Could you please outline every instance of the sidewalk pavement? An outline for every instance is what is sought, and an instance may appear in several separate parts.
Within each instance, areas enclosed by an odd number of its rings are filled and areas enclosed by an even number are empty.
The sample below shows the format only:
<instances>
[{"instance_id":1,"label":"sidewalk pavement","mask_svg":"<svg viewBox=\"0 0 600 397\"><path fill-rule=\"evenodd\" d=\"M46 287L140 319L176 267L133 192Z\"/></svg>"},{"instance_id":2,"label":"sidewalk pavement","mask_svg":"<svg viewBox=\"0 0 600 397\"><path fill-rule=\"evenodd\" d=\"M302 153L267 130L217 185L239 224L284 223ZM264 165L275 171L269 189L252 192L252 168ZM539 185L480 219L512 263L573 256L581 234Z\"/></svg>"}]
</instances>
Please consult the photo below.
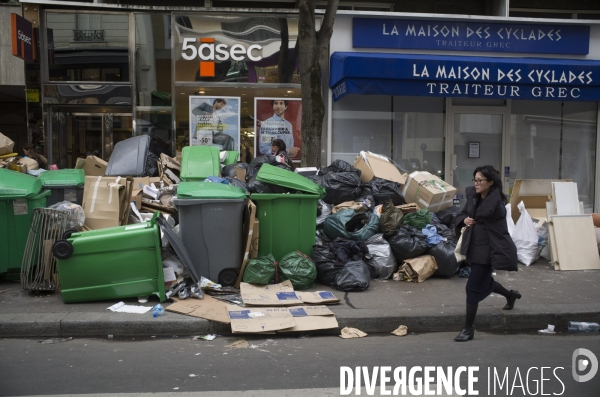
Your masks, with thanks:
<instances>
[{"instance_id":1,"label":"sidewalk pavement","mask_svg":"<svg viewBox=\"0 0 600 397\"><path fill-rule=\"evenodd\" d=\"M18 282L0 282L0 337L107 336L200 335L214 333L222 335L232 334L228 325L166 311L162 317L153 318L150 312L142 315L109 312L107 308L120 300L70 304L63 303L59 292L35 296L23 290ZM567 321L589 321L600 322L600 271L556 271L546 260L540 260L528 267L519 264L519 272L497 272L495 278L508 289L519 290L524 298L517 301L512 311L504 311L505 298L494 294L480 303L475 326L476 330L507 331L540 330L552 323L559 331L566 331ZM372 281L367 291L345 293L319 285L313 290L331 290L342 302L329 307L335 314L341 328L351 326L368 333L389 333L400 325L407 325L409 332L425 332L460 331L464 324L466 279L455 276L449 279L431 278L422 283L388 281ZM152 296L146 306L157 304L159 299ZM338 329L319 333L338 335ZM138 304L136 299L125 299L125 303Z\"/></svg>"}]
</instances>

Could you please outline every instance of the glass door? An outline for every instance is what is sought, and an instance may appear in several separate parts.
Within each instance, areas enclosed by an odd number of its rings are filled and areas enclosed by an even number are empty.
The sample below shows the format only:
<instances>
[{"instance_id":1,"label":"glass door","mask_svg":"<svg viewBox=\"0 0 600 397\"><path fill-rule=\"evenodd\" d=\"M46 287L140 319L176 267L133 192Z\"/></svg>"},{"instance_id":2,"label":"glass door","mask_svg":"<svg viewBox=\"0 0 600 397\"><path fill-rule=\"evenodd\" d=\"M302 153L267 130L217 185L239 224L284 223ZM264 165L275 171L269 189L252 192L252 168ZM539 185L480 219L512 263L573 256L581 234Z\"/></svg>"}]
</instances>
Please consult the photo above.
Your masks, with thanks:
<instances>
[{"instance_id":1,"label":"glass door","mask_svg":"<svg viewBox=\"0 0 600 397\"><path fill-rule=\"evenodd\" d=\"M473 172L477 166L492 165L502 175L504 192L508 192L508 179L510 171L504 160L505 153L507 153L508 137L506 133L507 108L503 107L450 107L447 126L448 136L446 149L449 154L447 164L447 182L451 183L457 190L456 197L461 206L465 204L465 187L473 185Z\"/></svg>"}]
</instances>

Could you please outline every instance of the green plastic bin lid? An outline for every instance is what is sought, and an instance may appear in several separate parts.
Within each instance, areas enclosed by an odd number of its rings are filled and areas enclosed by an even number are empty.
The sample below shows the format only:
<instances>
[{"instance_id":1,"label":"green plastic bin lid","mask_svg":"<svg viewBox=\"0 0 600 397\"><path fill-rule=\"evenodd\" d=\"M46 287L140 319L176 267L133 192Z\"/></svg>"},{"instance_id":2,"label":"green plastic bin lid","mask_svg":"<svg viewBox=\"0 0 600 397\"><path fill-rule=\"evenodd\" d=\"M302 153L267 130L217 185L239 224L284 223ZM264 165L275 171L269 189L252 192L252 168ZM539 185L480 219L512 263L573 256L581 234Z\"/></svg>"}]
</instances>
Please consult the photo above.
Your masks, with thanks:
<instances>
[{"instance_id":1,"label":"green plastic bin lid","mask_svg":"<svg viewBox=\"0 0 600 397\"><path fill-rule=\"evenodd\" d=\"M243 189L230 185L211 182L182 182L178 185L177 192L177 198L182 199L247 199L247 194Z\"/></svg>"},{"instance_id":2,"label":"green plastic bin lid","mask_svg":"<svg viewBox=\"0 0 600 397\"><path fill-rule=\"evenodd\" d=\"M226 152L227 154L225 159L223 162L224 166L225 165L235 164L237 161L239 156L239 152L237 151L228 151Z\"/></svg>"},{"instance_id":3,"label":"green plastic bin lid","mask_svg":"<svg viewBox=\"0 0 600 397\"><path fill-rule=\"evenodd\" d=\"M322 199L326 193L324 188L315 183L303 176L293 172L267 164L263 164L260 169L256 177L257 180L263 182L288 188L304 192L319 195Z\"/></svg>"},{"instance_id":4,"label":"green plastic bin lid","mask_svg":"<svg viewBox=\"0 0 600 397\"><path fill-rule=\"evenodd\" d=\"M85 174L83 169L66 169L62 170L47 171L42 173L39 177L44 187L49 186L75 186L80 187L85 184Z\"/></svg>"},{"instance_id":5,"label":"green plastic bin lid","mask_svg":"<svg viewBox=\"0 0 600 397\"><path fill-rule=\"evenodd\" d=\"M0 168L0 198L5 197L29 197L38 194L42 188L42 182L39 178L19 172Z\"/></svg>"},{"instance_id":6,"label":"green plastic bin lid","mask_svg":"<svg viewBox=\"0 0 600 397\"><path fill-rule=\"evenodd\" d=\"M186 181L193 180L203 180L209 176L219 176L220 170L220 160L219 156L220 152L217 146L187 146L182 149L182 156L180 176L182 180Z\"/></svg>"}]
</instances>

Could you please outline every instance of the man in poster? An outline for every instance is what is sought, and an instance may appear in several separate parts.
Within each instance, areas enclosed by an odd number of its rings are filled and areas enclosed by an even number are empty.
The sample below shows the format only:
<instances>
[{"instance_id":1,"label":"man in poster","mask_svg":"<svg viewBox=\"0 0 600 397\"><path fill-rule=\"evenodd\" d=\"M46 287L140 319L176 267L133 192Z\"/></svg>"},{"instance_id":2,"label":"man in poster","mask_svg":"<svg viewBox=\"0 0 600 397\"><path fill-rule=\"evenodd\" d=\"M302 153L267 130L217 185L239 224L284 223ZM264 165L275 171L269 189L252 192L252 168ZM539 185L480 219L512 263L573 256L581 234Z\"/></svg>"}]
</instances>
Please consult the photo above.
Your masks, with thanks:
<instances>
[{"instance_id":1,"label":"man in poster","mask_svg":"<svg viewBox=\"0 0 600 397\"><path fill-rule=\"evenodd\" d=\"M260 123L260 145L259 150L262 155L271 153L271 142L275 139L282 139L288 149L288 153L291 158L295 158L300 148L294 147L294 140L292 124L283 117L288 107L288 100L271 100L271 104L274 112L273 116L265 120Z\"/></svg>"},{"instance_id":2,"label":"man in poster","mask_svg":"<svg viewBox=\"0 0 600 397\"><path fill-rule=\"evenodd\" d=\"M218 146L220 150L226 150L230 151L235 150L237 146L236 141L232 134L239 133L239 125L238 100L230 98L232 106L228 106L227 98L190 97L190 102L191 112L193 116L190 124L191 136L191 145L198 145Z\"/></svg>"}]
</instances>

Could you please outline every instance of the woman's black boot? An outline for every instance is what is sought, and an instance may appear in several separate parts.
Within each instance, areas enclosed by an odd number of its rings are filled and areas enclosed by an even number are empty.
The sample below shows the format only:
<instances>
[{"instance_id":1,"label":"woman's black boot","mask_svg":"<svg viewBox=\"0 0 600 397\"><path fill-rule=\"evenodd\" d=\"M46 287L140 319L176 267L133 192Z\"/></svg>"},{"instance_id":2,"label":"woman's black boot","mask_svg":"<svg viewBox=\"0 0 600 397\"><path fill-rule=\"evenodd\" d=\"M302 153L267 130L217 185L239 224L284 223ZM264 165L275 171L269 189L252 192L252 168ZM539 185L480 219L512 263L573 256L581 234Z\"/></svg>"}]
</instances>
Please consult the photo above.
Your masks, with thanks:
<instances>
[{"instance_id":1,"label":"woman's black boot","mask_svg":"<svg viewBox=\"0 0 600 397\"><path fill-rule=\"evenodd\" d=\"M507 303L503 308L503 310L509 310L513 309L515 301L523 296L516 290L512 290L511 289L510 294L507 298Z\"/></svg>"},{"instance_id":2,"label":"woman's black boot","mask_svg":"<svg viewBox=\"0 0 600 397\"><path fill-rule=\"evenodd\" d=\"M453 339L456 341L461 342L472 340L474 337L474 329L472 328L463 328L459 335Z\"/></svg>"}]
</instances>

